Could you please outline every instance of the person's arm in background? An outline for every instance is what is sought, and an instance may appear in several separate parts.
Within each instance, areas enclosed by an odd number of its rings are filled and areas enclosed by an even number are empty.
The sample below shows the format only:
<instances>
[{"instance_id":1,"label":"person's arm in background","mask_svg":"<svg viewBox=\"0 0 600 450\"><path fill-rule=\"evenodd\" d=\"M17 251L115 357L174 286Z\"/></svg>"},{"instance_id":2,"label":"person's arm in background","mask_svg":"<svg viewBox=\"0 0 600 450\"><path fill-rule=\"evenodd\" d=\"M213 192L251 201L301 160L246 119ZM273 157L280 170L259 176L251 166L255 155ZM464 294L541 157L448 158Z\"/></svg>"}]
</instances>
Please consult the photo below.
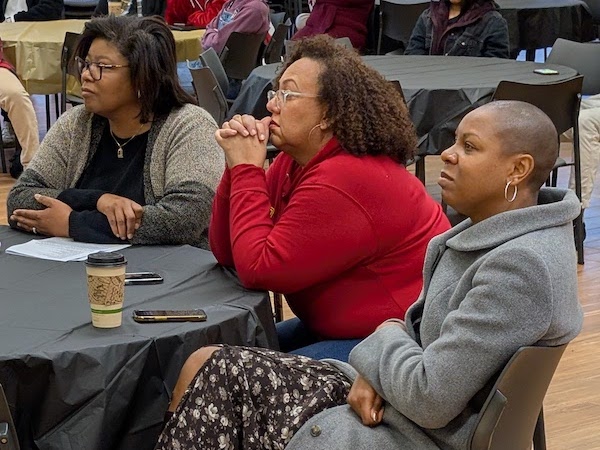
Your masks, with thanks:
<instances>
[{"instance_id":1,"label":"person's arm in background","mask_svg":"<svg viewBox=\"0 0 600 450\"><path fill-rule=\"evenodd\" d=\"M425 10L420 16L416 24L415 25L408 43L404 53L406 55L425 55L429 54L430 49L426 48L426 22L429 18L428 10Z\"/></svg>"},{"instance_id":2,"label":"person's arm in background","mask_svg":"<svg viewBox=\"0 0 600 450\"><path fill-rule=\"evenodd\" d=\"M484 45L481 57L510 58L509 35L508 26L506 20L501 16L494 14L489 19L484 30Z\"/></svg>"},{"instance_id":3,"label":"person's arm in background","mask_svg":"<svg viewBox=\"0 0 600 450\"><path fill-rule=\"evenodd\" d=\"M198 10L191 13L187 19L186 25L197 26L195 27L206 28L209 23L218 15L224 4L226 0L212 0L208 2L205 10Z\"/></svg>"},{"instance_id":4,"label":"person's arm in background","mask_svg":"<svg viewBox=\"0 0 600 450\"><path fill-rule=\"evenodd\" d=\"M194 9L190 2L192 0L167 0L166 4L165 15L164 13L165 20L169 25L173 25L177 23L185 24L187 20L189 14L193 13Z\"/></svg>"},{"instance_id":5,"label":"person's arm in background","mask_svg":"<svg viewBox=\"0 0 600 450\"><path fill-rule=\"evenodd\" d=\"M13 19L15 22L20 21L40 21L57 20L62 18L64 6L63 0L40 0L37 4L28 9L28 11L22 11L14 15Z\"/></svg>"},{"instance_id":6,"label":"person's arm in background","mask_svg":"<svg viewBox=\"0 0 600 450\"><path fill-rule=\"evenodd\" d=\"M268 16L268 8L264 4L264 9L261 7L257 8L254 1L248 6L243 7L233 19L232 21L224 25L221 29L217 29L220 14L213 19L208 26L202 40L202 45L203 49L211 47L218 53L222 51L229 37L232 32L251 33L257 33L264 30L265 34L269 27Z\"/></svg>"}]
</instances>

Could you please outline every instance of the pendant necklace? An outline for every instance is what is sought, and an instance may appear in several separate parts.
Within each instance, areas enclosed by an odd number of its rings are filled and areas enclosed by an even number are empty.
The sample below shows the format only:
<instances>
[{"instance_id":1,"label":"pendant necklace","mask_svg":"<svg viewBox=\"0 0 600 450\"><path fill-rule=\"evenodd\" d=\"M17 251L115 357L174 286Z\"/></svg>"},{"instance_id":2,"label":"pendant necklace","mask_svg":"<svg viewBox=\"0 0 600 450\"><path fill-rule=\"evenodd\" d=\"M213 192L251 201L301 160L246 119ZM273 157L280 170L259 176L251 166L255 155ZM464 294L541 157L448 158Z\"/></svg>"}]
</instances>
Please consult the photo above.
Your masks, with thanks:
<instances>
[{"instance_id":1,"label":"pendant necklace","mask_svg":"<svg viewBox=\"0 0 600 450\"><path fill-rule=\"evenodd\" d=\"M123 159L124 156L123 151L123 147L127 145L130 142L136 137L138 136L140 132L144 125L145 124L141 124L140 127L135 134L124 143L123 144L119 143L119 142L112 131L113 130L109 128L110 133L114 141L118 147L117 152L117 158L122 159Z\"/></svg>"}]
</instances>

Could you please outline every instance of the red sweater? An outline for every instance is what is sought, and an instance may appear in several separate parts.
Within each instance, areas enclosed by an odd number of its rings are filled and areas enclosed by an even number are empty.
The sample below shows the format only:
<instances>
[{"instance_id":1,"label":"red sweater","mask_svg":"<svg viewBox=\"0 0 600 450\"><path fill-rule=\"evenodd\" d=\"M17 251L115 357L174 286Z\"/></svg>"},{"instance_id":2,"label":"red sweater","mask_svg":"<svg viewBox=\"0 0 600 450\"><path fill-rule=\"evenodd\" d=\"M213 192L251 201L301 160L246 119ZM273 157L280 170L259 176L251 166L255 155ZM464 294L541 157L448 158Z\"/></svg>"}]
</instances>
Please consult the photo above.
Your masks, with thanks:
<instances>
[{"instance_id":1,"label":"red sweater","mask_svg":"<svg viewBox=\"0 0 600 450\"><path fill-rule=\"evenodd\" d=\"M226 0L168 0L165 12L165 19L168 24L172 25L176 23L184 23L185 25L194 26L201 28L206 28L207 24L219 13Z\"/></svg>"},{"instance_id":2,"label":"red sweater","mask_svg":"<svg viewBox=\"0 0 600 450\"><path fill-rule=\"evenodd\" d=\"M6 59L4 59L3 49L3 45L1 39L0 42L0 68L5 68L11 71L16 74L15 69Z\"/></svg>"},{"instance_id":3,"label":"red sweater","mask_svg":"<svg viewBox=\"0 0 600 450\"><path fill-rule=\"evenodd\" d=\"M332 139L303 169L287 154L280 154L267 172L253 165L239 165L224 173L214 200L209 235L212 250L220 264L235 267L244 286L253 289L264 289L284 293L293 312L315 333L324 338L359 338L367 336L382 322L390 317L403 318L406 310L417 298L422 286L422 270L426 246L431 238L449 229L449 223L440 206L429 196L420 182L401 165L384 156L353 156L340 147L336 139Z\"/></svg>"}]
</instances>

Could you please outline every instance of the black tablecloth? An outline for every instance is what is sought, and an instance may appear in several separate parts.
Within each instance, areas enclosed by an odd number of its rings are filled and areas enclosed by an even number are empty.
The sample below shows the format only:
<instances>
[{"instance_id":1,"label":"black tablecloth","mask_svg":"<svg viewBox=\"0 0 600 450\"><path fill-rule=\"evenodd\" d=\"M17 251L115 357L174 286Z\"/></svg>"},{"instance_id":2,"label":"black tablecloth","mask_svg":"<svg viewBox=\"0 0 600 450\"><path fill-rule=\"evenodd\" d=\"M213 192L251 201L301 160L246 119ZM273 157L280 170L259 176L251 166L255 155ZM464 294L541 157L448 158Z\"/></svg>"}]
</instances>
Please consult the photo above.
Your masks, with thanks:
<instances>
[{"instance_id":1,"label":"black tablecloth","mask_svg":"<svg viewBox=\"0 0 600 450\"><path fill-rule=\"evenodd\" d=\"M155 246L128 248L122 251L128 261L128 271L154 271L163 275L163 285L126 286L123 326L113 329L96 329L91 325L84 262L61 263L9 255L3 252L8 246L30 240L31 236L0 226L0 382L4 387L13 411L23 450L35 448L65 450L153 449L170 395L182 365L187 356L202 345L221 342L277 348L276 337L268 293L245 290L234 275L216 264L211 253L188 246ZM133 309L189 309L194 307L204 308L208 316L207 322L138 324L131 319Z\"/></svg>"},{"instance_id":2,"label":"black tablecloth","mask_svg":"<svg viewBox=\"0 0 600 450\"><path fill-rule=\"evenodd\" d=\"M383 75L386 79L400 81L419 139L419 154L437 154L453 143L455 130L462 117L475 108L489 101L496 87L501 80L508 80L529 83L542 84L572 78L577 74L575 70L563 66L490 58L450 57L436 56L364 56L365 62ZM256 68L244 83L241 91L230 111L230 117L237 113L249 113L261 118L267 115L266 106L266 93L271 87L271 82L278 65L272 64ZM559 71L559 75L541 75L533 73L534 68L550 67Z\"/></svg>"},{"instance_id":3,"label":"black tablecloth","mask_svg":"<svg viewBox=\"0 0 600 450\"><path fill-rule=\"evenodd\" d=\"M586 4L581 0L496 0L500 7L500 12L507 21L509 30L509 37L512 56L516 56L520 50L533 50L552 46L558 37L581 42L593 40L594 34L592 17Z\"/></svg>"}]
</instances>

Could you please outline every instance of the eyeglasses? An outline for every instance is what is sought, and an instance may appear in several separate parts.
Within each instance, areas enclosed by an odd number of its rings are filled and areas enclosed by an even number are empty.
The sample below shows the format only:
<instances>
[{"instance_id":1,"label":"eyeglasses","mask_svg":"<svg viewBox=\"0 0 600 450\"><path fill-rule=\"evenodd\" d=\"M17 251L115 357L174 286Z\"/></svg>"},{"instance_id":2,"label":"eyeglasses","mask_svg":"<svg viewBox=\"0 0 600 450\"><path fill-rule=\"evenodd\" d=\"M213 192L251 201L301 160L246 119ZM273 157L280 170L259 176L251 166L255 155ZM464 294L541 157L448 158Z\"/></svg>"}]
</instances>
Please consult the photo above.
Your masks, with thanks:
<instances>
[{"instance_id":1,"label":"eyeglasses","mask_svg":"<svg viewBox=\"0 0 600 450\"><path fill-rule=\"evenodd\" d=\"M267 93L267 98L270 102L273 98L277 98L277 105L280 107L285 104L289 96L296 97L303 97L316 98L321 96L314 94L309 94L296 92L288 90L279 90L275 91L270 89Z\"/></svg>"},{"instance_id":2,"label":"eyeglasses","mask_svg":"<svg viewBox=\"0 0 600 450\"><path fill-rule=\"evenodd\" d=\"M87 61L77 56L75 59L77 63L78 71L80 76L82 75L84 70L88 70L91 76L94 81L100 81L102 77L103 69L109 69L122 68L129 67L129 65L117 64L107 64Z\"/></svg>"}]
</instances>

